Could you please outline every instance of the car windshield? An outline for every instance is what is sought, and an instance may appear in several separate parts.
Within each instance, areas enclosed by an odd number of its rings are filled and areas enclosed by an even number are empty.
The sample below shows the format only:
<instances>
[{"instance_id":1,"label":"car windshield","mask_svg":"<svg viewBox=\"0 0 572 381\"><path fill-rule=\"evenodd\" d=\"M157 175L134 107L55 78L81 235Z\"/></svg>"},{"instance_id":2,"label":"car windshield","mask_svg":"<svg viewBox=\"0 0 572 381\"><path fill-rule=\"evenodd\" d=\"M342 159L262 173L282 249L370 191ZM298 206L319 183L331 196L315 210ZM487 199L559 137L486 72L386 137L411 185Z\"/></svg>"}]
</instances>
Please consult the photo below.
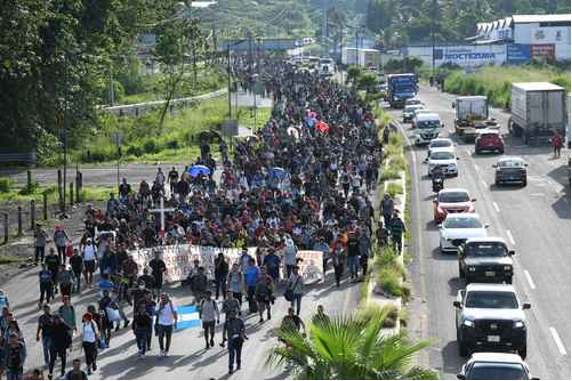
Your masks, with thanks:
<instances>
[{"instance_id":1,"label":"car windshield","mask_svg":"<svg viewBox=\"0 0 572 381\"><path fill-rule=\"evenodd\" d=\"M450 147L452 146L452 142L448 140L435 140L437 141L432 141L430 144L430 148L435 148Z\"/></svg>"},{"instance_id":2,"label":"car windshield","mask_svg":"<svg viewBox=\"0 0 572 381\"><path fill-rule=\"evenodd\" d=\"M465 249L465 253L467 256L480 257L504 257L508 255L508 251L506 245L500 242L488 242L490 243L482 242L474 242L467 245Z\"/></svg>"},{"instance_id":3,"label":"car windshield","mask_svg":"<svg viewBox=\"0 0 572 381\"><path fill-rule=\"evenodd\" d=\"M469 375L467 375L467 379L478 380L524 380L528 379L524 368L521 364L509 363L490 363L484 362L482 363L475 363L472 368Z\"/></svg>"},{"instance_id":4,"label":"car windshield","mask_svg":"<svg viewBox=\"0 0 572 381\"><path fill-rule=\"evenodd\" d=\"M518 302L514 293L513 292L493 291L472 291L467 294L465 305L468 308L479 308L502 309L518 309Z\"/></svg>"},{"instance_id":5,"label":"car windshield","mask_svg":"<svg viewBox=\"0 0 572 381\"><path fill-rule=\"evenodd\" d=\"M468 193L464 192L440 192L438 198L439 202L444 203L459 203L466 202L470 201Z\"/></svg>"},{"instance_id":6,"label":"car windshield","mask_svg":"<svg viewBox=\"0 0 572 381\"><path fill-rule=\"evenodd\" d=\"M412 106L407 106L404 111L407 113L412 113L416 110L420 109L422 107L419 105L410 105Z\"/></svg>"},{"instance_id":7,"label":"car windshield","mask_svg":"<svg viewBox=\"0 0 572 381\"><path fill-rule=\"evenodd\" d=\"M503 168L518 167L522 167L524 166L524 162L522 160L518 159L512 159L510 160L505 160L499 161L498 166Z\"/></svg>"},{"instance_id":8,"label":"car windshield","mask_svg":"<svg viewBox=\"0 0 572 381\"><path fill-rule=\"evenodd\" d=\"M485 139L494 139L498 137L498 134L493 134L487 133L489 134L482 134L481 133L480 138Z\"/></svg>"},{"instance_id":9,"label":"car windshield","mask_svg":"<svg viewBox=\"0 0 572 381\"><path fill-rule=\"evenodd\" d=\"M415 126L419 129L433 129L438 128L440 127L440 123L439 120L430 120L426 121L417 122Z\"/></svg>"},{"instance_id":10,"label":"car windshield","mask_svg":"<svg viewBox=\"0 0 572 381\"><path fill-rule=\"evenodd\" d=\"M443 226L450 229L470 229L483 228L483 224L477 218L469 217L455 217L446 219Z\"/></svg>"},{"instance_id":11,"label":"car windshield","mask_svg":"<svg viewBox=\"0 0 572 381\"><path fill-rule=\"evenodd\" d=\"M431 155L430 159L433 160L450 160L454 159L455 155L451 152L445 151L440 151L438 152L432 152Z\"/></svg>"}]
</instances>

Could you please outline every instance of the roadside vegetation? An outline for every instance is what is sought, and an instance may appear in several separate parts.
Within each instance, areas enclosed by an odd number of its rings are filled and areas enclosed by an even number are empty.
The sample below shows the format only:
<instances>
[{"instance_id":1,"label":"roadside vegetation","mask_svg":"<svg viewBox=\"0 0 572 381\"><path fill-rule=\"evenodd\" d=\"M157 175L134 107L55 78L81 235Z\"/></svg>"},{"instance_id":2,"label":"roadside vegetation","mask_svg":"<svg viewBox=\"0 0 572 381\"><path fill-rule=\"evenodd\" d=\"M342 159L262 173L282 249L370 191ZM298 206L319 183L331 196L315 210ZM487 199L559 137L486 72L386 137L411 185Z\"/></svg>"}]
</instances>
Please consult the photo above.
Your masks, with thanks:
<instances>
[{"instance_id":1,"label":"roadside vegetation","mask_svg":"<svg viewBox=\"0 0 572 381\"><path fill-rule=\"evenodd\" d=\"M33 182L30 187L26 186L20 187L10 179L0 177L0 202L28 202L34 200L39 208L41 202L43 202L43 196L45 193L49 204L53 204L58 202L58 191L56 185L45 186L41 186L37 183ZM83 187L81 194L81 198L82 202L97 201L106 201L109 197L109 193L116 189L113 187L97 186L99 187Z\"/></svg>"},{"instance_id":2,"label":"roadside vegetation","mask_svg":"<svg viewBox=\"0 0 572 381\"><path fill-rule=\"evenodd\" d=\"M490 67L486 67L474 73L467 74L460 70L451 72L445 79L444 87L445 91L461 95L484 95L488 97L493 105L499 107L506 107L510 104L511 88L512 83L520 82L548 81L566 88L569 93L571 80L570 70L565 70L546 64L535 64L533 65Z\"/></svg>"},{"instance_id":3,"label":"roadside vegetation","mask_svg":"<svg viewBox=\"0 0 572 381\"><path fill-rule=\"evenodd\" d=\"M307 335L297 332L278 330L278 336L280 340L290 344L286 346L280 345L273 347L267 358L266 365L280 369L289 364L295 379L317 380L332 379L364 379L438 379L438 374L431 370L411 365L413 358L417 353L431 345L426 341L412 341L404 330L394 334L386 334L381 331L398 318L394 308L389 307L383 308L370 307L365 310L352 314L341 315L331 318L330 322L308 324Z\"/></svg>"}]
</instances>

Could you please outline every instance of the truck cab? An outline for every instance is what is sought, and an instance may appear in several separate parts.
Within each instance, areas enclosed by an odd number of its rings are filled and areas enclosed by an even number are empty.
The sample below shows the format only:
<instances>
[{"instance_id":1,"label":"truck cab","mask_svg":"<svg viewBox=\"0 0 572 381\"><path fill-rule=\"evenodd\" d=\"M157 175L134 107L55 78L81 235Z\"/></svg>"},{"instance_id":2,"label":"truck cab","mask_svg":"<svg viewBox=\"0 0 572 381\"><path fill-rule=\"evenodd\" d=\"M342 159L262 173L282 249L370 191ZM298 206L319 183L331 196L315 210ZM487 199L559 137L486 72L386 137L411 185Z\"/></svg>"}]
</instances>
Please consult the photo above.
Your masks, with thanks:
<instances>
[{"instance_id":1,"label":"truck cab","mask_svg":"<svg viewBox=\"0 0 572 381\"><path fill-rule=\"evenodd\" d=\"M489 105L487 97L483 96L464 96L462 97L457 97L451 106L456 109L455 130L458 138L467 141L474 140L477 134L477 130L487 128L500 128L493 118L490 118L489 109Z\"/></svg>"},{"instance_id":2,"label":"truck cab","mask_svg":"<svg viewBox=\"0 0 572 381\"><path fill-rule=\"evenodd\" d=\"M387 76L388 92L387 100L392 108L400 108L404 107L407 100L413 98L417 95L418 88L417 75L413 73L407 73L403 74L392 74Z\"/></svg>"},{"instance_id":3,"label":"truck cab","mask_svg":"<svg viewBox=\"0 0 572 381\"><path fill-rule=\"evenodd\" d=\"M420 114L416 114L413 120L413 140L416 145L429 144L430 141L438 137L440 132L440 129L444 127L444 125L441 121L440 116L436 113L422 113Z\"/></svg>"}]
</instances>

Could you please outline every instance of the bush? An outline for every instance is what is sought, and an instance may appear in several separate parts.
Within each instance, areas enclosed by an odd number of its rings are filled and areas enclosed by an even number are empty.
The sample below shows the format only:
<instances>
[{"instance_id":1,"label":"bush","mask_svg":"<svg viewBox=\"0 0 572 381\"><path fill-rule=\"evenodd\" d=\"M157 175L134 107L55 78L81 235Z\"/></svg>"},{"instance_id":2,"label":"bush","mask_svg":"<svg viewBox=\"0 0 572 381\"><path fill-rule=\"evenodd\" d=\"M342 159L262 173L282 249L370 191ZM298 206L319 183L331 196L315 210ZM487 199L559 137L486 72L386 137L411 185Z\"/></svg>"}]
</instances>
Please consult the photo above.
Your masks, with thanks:
<instances>
[{"instance_id":1,"label":"bush","mask_svg":"<svg viewBox=\"0 0 572 381\"><path fill-rule=\"evenodd\" d=\"M6 193L10 191L14 184L13 180L4 177L0 177L0 193Z\"/></svg>"},{"instance_id":2,"label":"bush","mask_svg":"<svg viewBox=\"0 0 572 381\"><path fill-rule=\"evenodd\" d=\"M384 191L392 197L392 198L396 196L397 195L403 194L403 190L401 185L393 182L388 184L386 190Z\"/></svg>"},{"instance_id":3,"label":"bush","mask_svg":"<svg viewBox=\"0 0 572 381\"><path fill-rule=\"evenodd\" d=\"M147 140L143 145L143 151L148 154L151 153L157 153L159 150L159 148L155 141L156 140L151 139L149 140Z\"/></svg>"},{"instance_id":4,"label":"bush","mask_svg":"<svg viewBox=\"0 0 572 381\"><path fill-rule=\"evenodd\" d=\"M396 297L402 297L402 289L401 285L402 277L400 273L396 270L392 268L382 268L377 275L377 280L378 286L382 289L384 293Z\"/></svg>"},{"instance_id":5,"label":"bush","mask_svg":"<svg viewBox=\"0 0 572 381\"><path fill-rule=\"evenodd\" d=\"M21 189L19 193L22 195L29 195L34 194L38 192L40 188L39 184L36 182L32 182L31 184L27 185L23 188Z\"/></svg>"},{"instance_id":6,"label":"bush","mask_svg":"<svg viewBox=\"0 0 572 381\"><path fill-rule=\"evenodd\" d=\"M391 180L400 179L401 177L401 173L399 169L391 167L387 168L385 168L381 167L381 174L378 179L382 182L384 181Z\"/></svg>"}]
</instances>

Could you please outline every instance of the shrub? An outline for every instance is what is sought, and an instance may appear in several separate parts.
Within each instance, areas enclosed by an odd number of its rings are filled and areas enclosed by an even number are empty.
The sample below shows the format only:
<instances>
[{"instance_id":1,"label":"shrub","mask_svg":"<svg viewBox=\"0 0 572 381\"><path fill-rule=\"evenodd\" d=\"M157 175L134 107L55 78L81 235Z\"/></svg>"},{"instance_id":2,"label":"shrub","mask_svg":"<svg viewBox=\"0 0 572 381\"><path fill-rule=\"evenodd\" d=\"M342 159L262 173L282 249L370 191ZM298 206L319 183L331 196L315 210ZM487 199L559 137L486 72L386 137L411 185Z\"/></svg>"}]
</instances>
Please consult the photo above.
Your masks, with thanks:
<instances>
[{"instance_id":1,"label":"shrub","mask_svg":"<svg viewBox=\"0 0 572 381\"><path fill-rule=\"evenodd\" d=\"M396 297L402 297L401 274L397 270L390 268L382 268L377 275L377 282L380 288L387 294Z\"/></svg>"},{"instance_id":2,"label":"shrub","mask_svg":"<svg viewBox=\"0 0 572 381\"><path fill-rule=\"evenodd\" d=\"M11 179L3 177L0 177L0 193L5 193L10 191L14 183Z\"/></svg>"},{"instance_id":3,"label":"shrub","mask_svg":"<svg viewBox=\"0 0 572 381\"><path fill-rule=\"evenodd\" d=\"M21 189L19 193L22 195L29 195L34 194L38 192L40 188L39 184L36 182L32 182L31 184L27 185L23 188Z\"/></svg>"},{"instance_id":4,"label":"shrub","mask_svg":"<svg viewBox=\"0 0 572 381\"><path fill-rule=\"evenodd\" d=\"M403 194L403 190L401 185L397 183L392 182L387 185L385 192L391 196L392 198L399 194Z\"/></svg>"},{"instance_id":5,"label":"shrub","mask_svg":"<svg viewBox=\"0 0 572 381\"><path fill-rule=\"evenodd\" d=\"M389 180L401 179L401 173L399 169L390 167L388 168L382 168L381 171L381 176L379 176L379 181L383 182Z\"/></svg>"},{"instance_id":6,"label":"shrub","mask_svg":"<svg viewBox=\"0 0 572 381\"><path fill-rule=\"evenodd\" d=\"M159 148L155 141L156 140L150 139L143 144L143 151L148 154L151 153L157 153L159 150Z\"/></svg>"}]
</instances>

